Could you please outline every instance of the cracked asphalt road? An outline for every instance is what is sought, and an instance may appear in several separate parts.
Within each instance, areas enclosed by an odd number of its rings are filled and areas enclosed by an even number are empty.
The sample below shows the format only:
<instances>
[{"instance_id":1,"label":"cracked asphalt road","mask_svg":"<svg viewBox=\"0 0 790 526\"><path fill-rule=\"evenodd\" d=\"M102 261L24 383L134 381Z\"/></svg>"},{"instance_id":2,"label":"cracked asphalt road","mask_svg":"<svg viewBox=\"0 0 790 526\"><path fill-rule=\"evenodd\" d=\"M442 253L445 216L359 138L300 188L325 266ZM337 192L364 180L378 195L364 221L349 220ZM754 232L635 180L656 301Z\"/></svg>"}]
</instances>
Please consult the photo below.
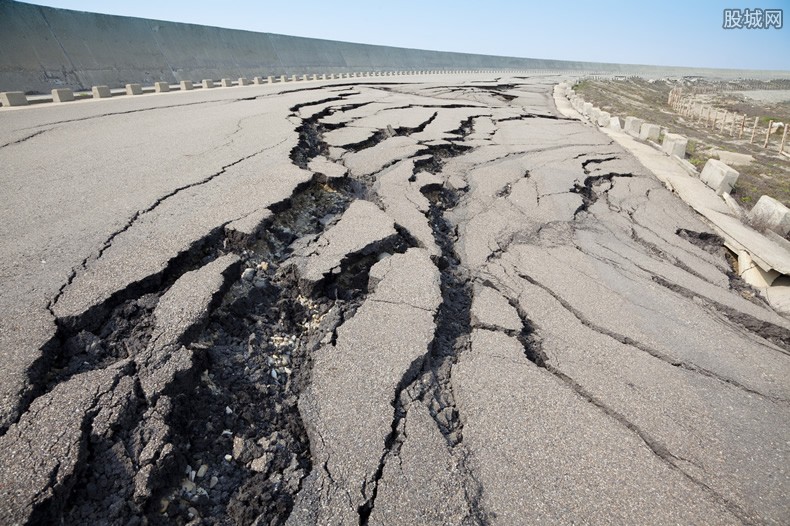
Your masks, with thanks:
<instances>
[{"instance_id":1,"label":"cracked asphalt road","mask_svg":"<svg viewBox=\"0 0 790 526\"><path fill-rule=\"evenodd\" d=\"M0 513L9 524L602 524L787 524L790 520L790 322L744 291L702 220L625 151L591 126L558 115L551 94L556 78L478 76L351 84L344 81L231 88L26 108L2 112L0 250Z\"/></svg>"}]
</instances>

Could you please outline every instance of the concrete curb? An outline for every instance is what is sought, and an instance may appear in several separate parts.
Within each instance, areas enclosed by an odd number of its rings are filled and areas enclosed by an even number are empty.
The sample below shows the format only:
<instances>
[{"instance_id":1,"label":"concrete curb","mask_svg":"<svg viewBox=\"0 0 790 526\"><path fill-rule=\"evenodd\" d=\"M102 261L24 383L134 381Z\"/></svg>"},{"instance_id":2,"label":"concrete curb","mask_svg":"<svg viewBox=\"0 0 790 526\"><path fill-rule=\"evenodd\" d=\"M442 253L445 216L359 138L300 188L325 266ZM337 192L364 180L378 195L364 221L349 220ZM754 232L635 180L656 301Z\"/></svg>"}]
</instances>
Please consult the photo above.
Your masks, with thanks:
<instances>
[{"instance_id":1,"label":"concrete curb","mask_svg":"<svg viewBox=\"0 0 790 526\"><path fill-rule=\"evenodd\" d=\"M149 86L138 83L127 84L122 87L114 88L104 85L93 86L90 91L76 92L65 88L54 90L50 96L27 96L24 92L18 91L0 92L0 110L4 108L91 99L107 98L125 95L134 96L151 93L171 93L220 87L238 87L267 85L279 83L329 81L344 79L367 79L375 77L396 77L435 75L515 74L543 74L557 73L552 71L495 69L485 69L475 70L387 70L350 72L346 73L300 74L273 76L257 76L250 80L245 77L234 79L226 77L219 79L203 79L198 82L183 80L174 86L163 81L158 81ZM123 94L118 90L123 88ZM71 92L71 99L67 93Z\"/></svg>"}]
</instances>

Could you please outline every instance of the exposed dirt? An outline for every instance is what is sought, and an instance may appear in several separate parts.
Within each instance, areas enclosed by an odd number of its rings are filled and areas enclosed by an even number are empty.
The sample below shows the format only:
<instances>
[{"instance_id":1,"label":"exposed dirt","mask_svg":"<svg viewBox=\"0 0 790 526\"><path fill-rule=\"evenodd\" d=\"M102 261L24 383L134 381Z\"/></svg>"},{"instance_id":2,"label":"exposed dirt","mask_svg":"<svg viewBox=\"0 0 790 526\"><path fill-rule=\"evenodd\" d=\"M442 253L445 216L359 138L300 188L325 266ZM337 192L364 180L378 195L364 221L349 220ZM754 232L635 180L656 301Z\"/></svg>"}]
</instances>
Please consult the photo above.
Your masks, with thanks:
<instances>
[{"instance_id":1,"label":"exposed dirt","mask_svg":"<svg viewBox=\"0 0 790 526\"><path fill-rule=\"evenodd\" d=\"M124 290L78 318L62 320L54 356L34 395L41 396L78 374L104 369L123 360L135 385L120 403L111 433L97 434L86 428L77 469L64 485L53 481L57 495L33 511L37 521L67 524L283 524L289 515L303 479L312 469L310 447L297 405L301 390L310 383L312 352L336 337L336 328L353 315L367 293L369 270L382 253L398 253L418 244L404 229L364 254L347 254L339 270L306 291L289 263L292 243L315 239L334 224L354 199L376 200L367 179L331 179L318 175L281 203L270 207L273 214L254 237L242 237L222 229L215 230L157 275ZM442 215L461 197L457 192L433 187L424 192L432 204L427 215L443 254L436 261L442 272L443 303L438 315L436 338L427 361L400 388L425 401L450 446L461 442L461 426L449 386L449 370L459 353L468 346L470 287L453 248L456 232ZM146 397L134 361L149 347L156 324L154 313L162 297L180 277L228 253L235 253L240 259L199 330L184 340L192 364L172 378L155 400ZM323 123L324 117L365 105L344 103L347 92L334 97L290 108L294 119L308 106L334 103L302 120L296 129L300 140L289 156L294 164L305 169L312 159L329 151L322 134L345 125ZM441 172L444 160L470 149L459 142L473 131L473 117L462 121L451 144L426 146L414 171ZM371 139L345 148L350 152L372 147L386 138L422 132L437 116L438 112L416 127L387 128L376 132ZM362 523L374 506L375 497L359 510ZM399 412L388 448L397 447Z\"/></svg>"}]
</instances>

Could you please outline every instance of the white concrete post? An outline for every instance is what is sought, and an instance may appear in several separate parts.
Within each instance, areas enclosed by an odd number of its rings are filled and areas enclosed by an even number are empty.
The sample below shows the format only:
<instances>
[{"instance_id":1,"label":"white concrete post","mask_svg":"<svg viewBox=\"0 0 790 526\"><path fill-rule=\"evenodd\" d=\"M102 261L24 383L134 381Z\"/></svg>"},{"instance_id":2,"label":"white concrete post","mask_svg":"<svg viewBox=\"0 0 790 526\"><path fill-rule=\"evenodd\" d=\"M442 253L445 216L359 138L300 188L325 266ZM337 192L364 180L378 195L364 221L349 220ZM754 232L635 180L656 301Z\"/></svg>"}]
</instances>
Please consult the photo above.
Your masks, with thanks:
<instances>
[{"instance_id":1,"label":"white concrete post","mask_svg":"<svg viewBox=\"0 0 790 526\"><path fill-rule=\"evenodd\" d=\"M72 89L62 88L60 89L54 89L51 91L53 99L53 102L57 102L59 103L66 102L74 100L74 95Z\"/></svg>"},{"instance_id":2,"label":"white concrete post","mask_svg":"<svg viewBox=\"0 0 790 526\"><path fill-rule=\"evenodd\" d=\"M92 95L94 99L103 98L110 98L112 95L109 87L104 85L97 86L92 86Z\"/></svg>"},{"instance_id":3,"label":"white concrete post","mask_svg":"<svg viewBox=\"0 0 790 526\"><path fill-rule=\"evenodd\" d=\"M142 88L141 84L137 83L132 83L130 84L126 84L126 94L129 95L141 95L142 93Z\"/></svg>"},{"instance_id":4,"label":"white concrete post","mask_svg":"<svg viewBox=\"0 0 790 526\"><path fill-rule=\"evenodd\" d=\"M28 104L28 102L25 93L20 91L13 91L9 92L0 92L0 102L4 107L19 106L23 106Z\"/></svg>"}]
</instances>

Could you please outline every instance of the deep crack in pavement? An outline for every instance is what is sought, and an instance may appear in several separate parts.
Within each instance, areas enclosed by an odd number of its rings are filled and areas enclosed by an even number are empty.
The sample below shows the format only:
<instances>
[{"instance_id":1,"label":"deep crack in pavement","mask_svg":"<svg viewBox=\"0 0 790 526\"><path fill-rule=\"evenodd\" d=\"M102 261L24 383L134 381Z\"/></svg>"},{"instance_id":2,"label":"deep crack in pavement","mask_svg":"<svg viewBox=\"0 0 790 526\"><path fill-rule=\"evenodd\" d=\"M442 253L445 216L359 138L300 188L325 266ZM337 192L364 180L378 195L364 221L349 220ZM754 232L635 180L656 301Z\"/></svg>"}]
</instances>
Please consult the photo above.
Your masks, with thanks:
<instances>
[{"instance_id":1,"label":"deep crack in pavement","mask_svg":"<svg viewBox=\"0 0 790 526\"><path fill-rule=\"evenodd\" d=\"M558 115L550 100L551 78L488 76L484 82L337 83L242 97L220 90L204 101L139 109L68 110L28 122L24 112L10 113L0 159L16 177L24 177L23 165L49 172L57 159L64 181L44 180L10 188L8 198L21 202L39 194L38 214L3 215L7 238L39 228L31 240L7 244L0 301L4 355L0 448L0 513L13 524L509 524L598 522L782 524L786 519L790 355L790 323L754 297L732 271L721 239L629 155L592 127ZM56 147L64 129L86 144L86 158L36 158L38 147ZM211 128L172 144L170 123ZM125 128L146 130L133 146L150 160L120 147L131 135ZM96 133L110 149L90 146ZM123 177L102 170L119 164ZM60 185L82 187L82 198ZM41 261L42 269L19 261Z\"/></svg>"}]
</instances>

